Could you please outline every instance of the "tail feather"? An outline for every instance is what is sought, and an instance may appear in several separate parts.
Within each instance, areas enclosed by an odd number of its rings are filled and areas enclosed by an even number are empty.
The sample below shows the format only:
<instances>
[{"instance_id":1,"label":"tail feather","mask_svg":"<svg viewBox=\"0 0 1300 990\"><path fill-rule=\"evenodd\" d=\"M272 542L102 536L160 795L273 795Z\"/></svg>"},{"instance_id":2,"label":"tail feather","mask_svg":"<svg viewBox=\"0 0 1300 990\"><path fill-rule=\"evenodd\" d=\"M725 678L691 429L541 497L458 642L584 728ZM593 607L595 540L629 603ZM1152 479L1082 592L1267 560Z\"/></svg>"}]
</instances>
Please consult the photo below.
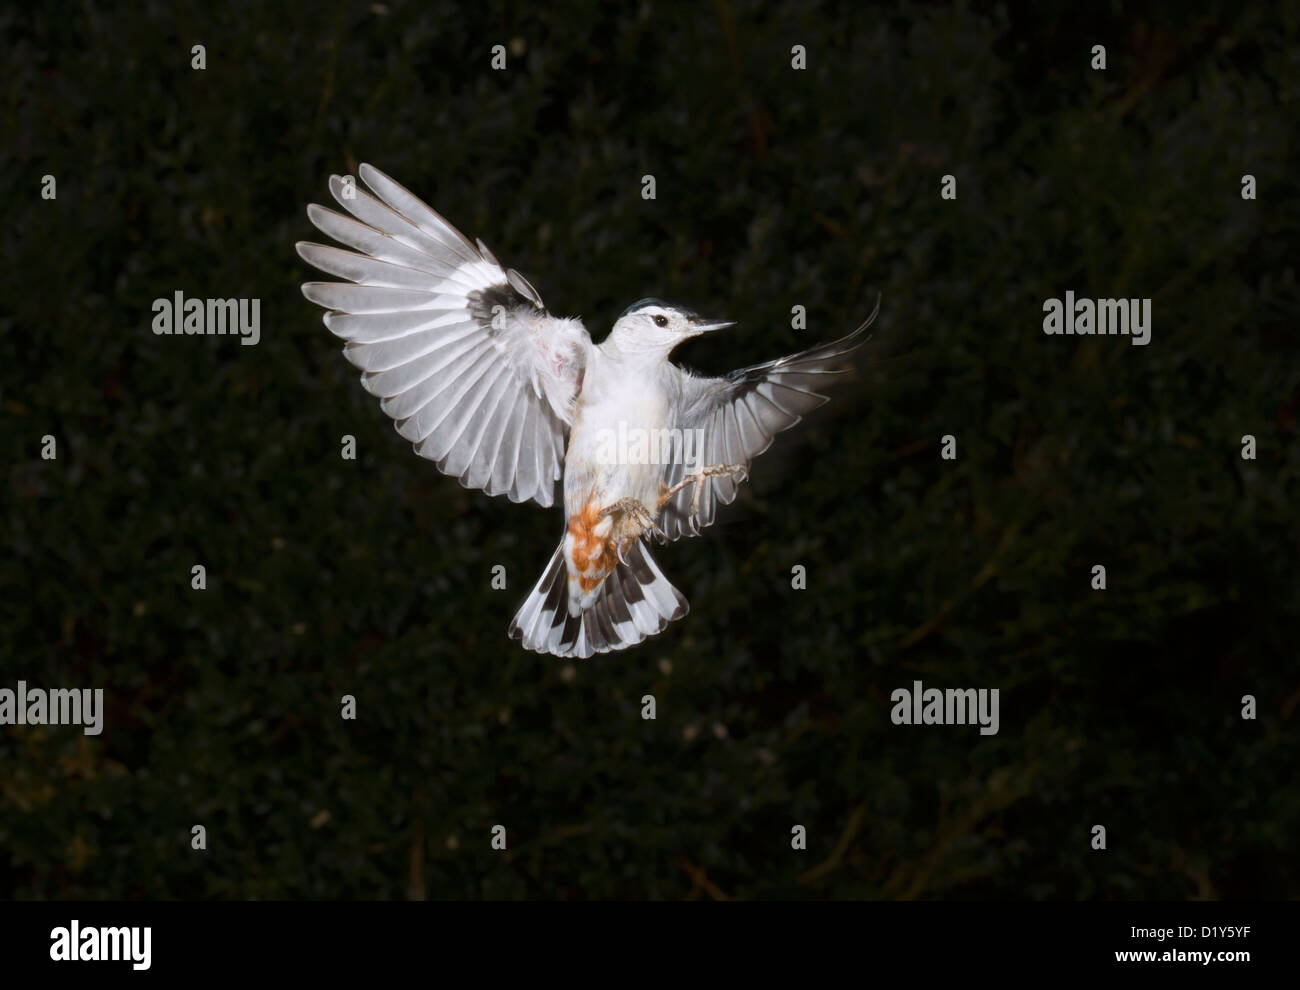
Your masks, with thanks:
<instances>
[{"instance_id":1,"label":"tail feather","mask_svg":"<svg viewBox=\"0 0 1300 990\"><path fill-rule=\"evenodd\" d=\"M638 539L626 553L627 563L620 562L603 583L594 603L575 617L568 612L568 571L561 542L546 569L511 622L509 634L527 649L556 656L586 658L594 654L626 649L664 630L669 623L686 615L690 606L682 594L672 586L653 561L644 542Z\"/></svg>"}]
</instances>

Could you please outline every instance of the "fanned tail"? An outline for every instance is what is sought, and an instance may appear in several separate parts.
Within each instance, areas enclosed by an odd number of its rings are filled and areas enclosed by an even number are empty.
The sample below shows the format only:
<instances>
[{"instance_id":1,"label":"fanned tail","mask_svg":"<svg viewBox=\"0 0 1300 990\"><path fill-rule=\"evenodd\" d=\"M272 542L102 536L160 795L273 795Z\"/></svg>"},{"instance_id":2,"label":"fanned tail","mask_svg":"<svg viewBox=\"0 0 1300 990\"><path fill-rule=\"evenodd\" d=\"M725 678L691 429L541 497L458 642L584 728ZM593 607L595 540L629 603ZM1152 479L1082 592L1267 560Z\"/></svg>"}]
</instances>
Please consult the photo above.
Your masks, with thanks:
<instances>
[{"instance_id":1,"label":"fanned tail","mask_svg":"<svg viewBox=\"0 0 1300 990\"><path fill-rule=\"evenodd\" d=\"M604 582L594 604L576 616L569 615L569 577L562 541L541 577L512 621L508 633L528 650L563 657L588 658L594 654L626 649L664 630L670 622L684 617L690 608L684 596L670 584L654 562L642 540L637 539Z\"/></svg>"}]
</instances>

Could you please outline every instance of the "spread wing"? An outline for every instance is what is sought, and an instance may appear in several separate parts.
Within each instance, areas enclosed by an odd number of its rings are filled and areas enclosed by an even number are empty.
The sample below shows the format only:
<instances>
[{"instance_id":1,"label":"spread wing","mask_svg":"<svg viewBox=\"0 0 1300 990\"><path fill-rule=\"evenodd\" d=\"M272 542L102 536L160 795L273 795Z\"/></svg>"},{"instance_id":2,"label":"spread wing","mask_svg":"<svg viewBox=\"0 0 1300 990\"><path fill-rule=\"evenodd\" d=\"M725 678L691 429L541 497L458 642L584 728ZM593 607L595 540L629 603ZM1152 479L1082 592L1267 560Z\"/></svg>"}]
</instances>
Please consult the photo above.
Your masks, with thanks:
<instances>
[{"instance_id":1,"label":"spread wing","mask_svg":"<svg viewBox=\"0 0 1300 990\"><path fill-rule=\"evenodd\" d=\"M473 245L436 212L380 171L363 163L358 171L374 196L337 176L330 177L330 191L349 216L312 204L307 215L318 229L353 251L300 241L297 252L311 265L351 283L309 282L301 287L306 298L326 308L325 326L347 342L343 353L362 373L361 381L419 455L435 462L441 471L491 495L507 494L511 501L535 500L544 507L553 504L555 483L562 475L565 439L591 343L581 321L550 316L536 290L516 270L504 269L481 241Z\"/></svg>"},{"instance_id":2,"label":"spread wing","mask_svg":"<svg viewBox=\"0 0 1300 990\"><path fill-rule=\"evenodd\" d=\"M726 464L747 466L770 446L776 434L797 424L804 416L829 400L821 391L850 369L844 358L864 341L865 332L879 310L879 297L872 313L858 329L838 340L786 357L734 371L721 378L697 378L678 368L681 395L677 425L683 430L703 429L700 467ZM699 535L700 528L713 524L718 503L729 504L735 500L741 479L721 476L704 478L698 514L691 514L693 486L686 486L665 506L658 524L670 541L685 535ZM675 458L665 469L664 484L671 486L682 480L688 470L682 458Z\"/></svg>"}]
</instances>

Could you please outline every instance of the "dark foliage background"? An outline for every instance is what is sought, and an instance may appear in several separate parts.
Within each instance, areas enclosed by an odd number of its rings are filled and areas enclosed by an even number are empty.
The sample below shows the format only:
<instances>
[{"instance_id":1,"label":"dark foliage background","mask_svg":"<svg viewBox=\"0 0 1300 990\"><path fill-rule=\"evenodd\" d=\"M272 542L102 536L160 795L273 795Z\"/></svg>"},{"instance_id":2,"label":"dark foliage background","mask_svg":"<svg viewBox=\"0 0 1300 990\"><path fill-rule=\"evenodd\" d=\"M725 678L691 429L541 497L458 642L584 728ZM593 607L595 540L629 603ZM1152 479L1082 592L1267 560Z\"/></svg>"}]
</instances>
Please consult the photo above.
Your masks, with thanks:
<instances>
[{"instance_id":1,"label":"dark foliage background","mask_svg":"<svg viewBox=\"0 0 1300 990\"><path fill-rule=\"evenodd\" d=\"M104 686L109 708L102 737L67 729L0 729L0 891L16 898L993 898L1276 898L1300 895L1296 661L1300 366L1295 345L1297 6L1234 4L1157 16L1125 3L1012 13L1000 5L598 4L569 0L545 9L503 4L86 4L4 12L3 168L7 213L0 343L7 551L0 566L0 686ZM663 294L742 325L681 352L681 360L715 374L843 334L884 294L880 319L855 381L757 462L752 484L712 530L656 554L693 606L690 617L635 651L574 664L521 652L504 630L553 548L560 516L467 492L412 453L358 382L297 286L315 275L293 252L329 176L364 161L375 163L535 280L553 312L584 315L598 340L632 299ZM1153 299L1153 342L1043 335L1042 300L1066 291ZM936 687L999 687L1002 732L892 726L888 693L917 679ZM151 334L153 298L189 295L261 298L262 343ZM496 43L511 45L508 72L488 68ZM1089 590L1092 564L1108 566L1109 590ZM489 849L492 825L508 827L509 852ZM939 459L942 434L958 436L958 461ZM489 589L492 564L508 566L508 591ZM1241 174L1257 176L1259 201L1240 199ZM1108 71L1088 68L1094 43L1108 46ZM358 721L339 719L342 694L358 697ZM189 590L193 564L208 567L208 591ZM1093 824L1108 826L1107 851L1088 848ZM958 177L958 201L940 201L943 174ZM209 850L188 848L194 823L207 826ZM1259 697L1258 721L1240 719L1244 693ZM791 45L807 45L808 70L790 69ZM357 436L358 460L339 458L341 435ZM790 330L792 305L808 307L808 330ZM808 591L790 589L793 564L808 567ZM790 850L792 825L808 828L807 852ZM38 456L45 433L58 437L57 462ZM58 177L57 201L39 198L44 173ZM639 198L644 173L657 176L658 200ZM642 695L657 696L658 720L640 719ZM1245 433L1258 437L1258 461L1240 459ZM192 72L190 46L202 43L208 69Z\"/></svg>"}]
</instances>

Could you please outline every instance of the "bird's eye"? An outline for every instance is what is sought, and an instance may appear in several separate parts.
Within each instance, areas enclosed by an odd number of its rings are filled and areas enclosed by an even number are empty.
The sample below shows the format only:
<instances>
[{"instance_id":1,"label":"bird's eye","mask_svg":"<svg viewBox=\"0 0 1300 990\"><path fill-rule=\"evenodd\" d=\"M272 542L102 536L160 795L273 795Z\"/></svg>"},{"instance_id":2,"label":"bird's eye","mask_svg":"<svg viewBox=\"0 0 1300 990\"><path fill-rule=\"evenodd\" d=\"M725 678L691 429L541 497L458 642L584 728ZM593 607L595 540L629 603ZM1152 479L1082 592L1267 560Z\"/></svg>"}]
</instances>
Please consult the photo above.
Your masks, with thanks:
<instances>
[{"instance_id":1,"label":"bird's eye","mask_svg":"<svg viewBox=\"0 0 1300 990\"><path fill-rule=\"evenodd\" d=\"M668 319L662 315L656 315L653 320L658 327L666 327L668 323Z\"/></svg>"}]
</instances>

